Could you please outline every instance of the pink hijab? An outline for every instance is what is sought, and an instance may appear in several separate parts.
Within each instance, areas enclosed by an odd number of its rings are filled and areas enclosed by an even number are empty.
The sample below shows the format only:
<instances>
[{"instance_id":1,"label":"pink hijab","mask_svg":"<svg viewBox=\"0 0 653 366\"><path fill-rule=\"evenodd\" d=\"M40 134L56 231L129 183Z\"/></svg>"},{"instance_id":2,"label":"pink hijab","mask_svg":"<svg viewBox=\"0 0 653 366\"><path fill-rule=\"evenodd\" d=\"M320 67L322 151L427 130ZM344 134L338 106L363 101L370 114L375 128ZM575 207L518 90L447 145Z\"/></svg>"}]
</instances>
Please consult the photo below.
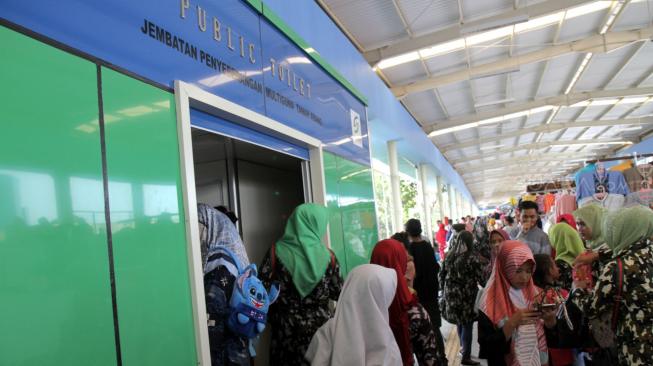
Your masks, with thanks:
<instances>
[{"instance_id":1,"label":"pink hijab","mask_svg":"<svg viewBox=\"0 0 653 366\"><path fill-rule=\"evenodd\" d=\"M527 245L519 241L505 241L502 245L497 256L492 272L486 286L482 292L479 304L479 310L485 314L492 322L496 326L514 314L517 309L510 297L510 279L515 277L518 267L529 261L535 263L532 253ZM534 303L536 295L540 292L531 279L526 287L521 290L528 306ZM547 353L546 339L542 322L536 325L538 346L540 353ZM515 344L513 336L511 347L511 352L506 355L506 364L510 366L520 366L516 356Z\"/></svg>"}]
</instances>

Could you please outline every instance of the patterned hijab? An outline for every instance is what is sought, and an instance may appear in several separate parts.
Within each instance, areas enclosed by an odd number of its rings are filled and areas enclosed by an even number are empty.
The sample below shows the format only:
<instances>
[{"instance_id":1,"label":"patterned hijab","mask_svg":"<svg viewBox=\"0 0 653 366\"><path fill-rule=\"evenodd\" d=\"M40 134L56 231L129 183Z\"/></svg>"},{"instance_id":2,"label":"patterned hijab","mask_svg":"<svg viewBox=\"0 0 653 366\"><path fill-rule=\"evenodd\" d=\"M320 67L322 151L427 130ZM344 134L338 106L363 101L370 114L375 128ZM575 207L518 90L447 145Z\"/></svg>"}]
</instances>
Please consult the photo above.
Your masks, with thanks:
<instances>
[{"instance_id":1,"label":"patterned hijab","mask_svg":"<svg viewBox=\"0 0 653 366\"><path fill-rule=\"evenodd\" d=\"M394 239L386 239L377 243L372 253L371 259L371 263L395 270L398 279L397 288L394 299L389 309L390 315L390 325L401 353L404 366L409 365L414 365L413 354L410 338L408 310L415 304L416 300L414 296L410 291L405 280L404 281L407 265L407 253L402 244Z\"/></svg>"},{"instance_id":2,"label":"patterned hijab","mask_svg":"<svg viewBox=\"0 0 653 366\"><path fill-rule=\"evenodd\" d=\"M291 275L294 284L299 294L303 298L309 295L325 275L330 259L330 253L326 245L322 243L322 238L326 233L329 217L327 208L321 205L310 203L306 203L298 206L288 219L283 236L277 241L275 252L281 262Z\"/></svg>"},{"instance_id":3,"label":"patterned hijab","mask_svg":"<svg viewBox=\"0 0 653 366\"><path fill-rule=\"evenodd\" d=\"M597 204L590 204L580 208L573 212L574 217L578 220L582 220L585 224L592 232L592 239L587 241L594 250L606 242L603 237L603 220L607 212L605 208Z\"/></svg>"},{"instance_id":4,"label":"patterned hijab","mask_svg":"<svg viewBox=\"0 0 653 366\"><path fill-rule=\"evenodd\" d=\"M549 231L549 238L556 252L555 260L561 260L571 265L572 265L577 256L584 252L585 250L582 240L577 232L571 226L566 223L558 223L551 227Z\"/></svg>"},{"instance_id":5,"label":"patterned hijab","mask_svg":"<svg viewBox=\"0 0 653 366\"><path fill-rule=\"evenodd\" d=\"M608 214L604 223L603 230L605 240L607 245L612 251L614 257L621 255L633 245L644 239L653 237L653 211L647 207L641 206L634 206L636 207L627 208L614 212Z\"/></svg>"},{"instance_id":6,"label":"patterned hijab","mask_svg":"<svg viewBox=\"0 0 653 366\"><path fill-rule=\"evenodd\" d=\"M526 287L521 290L521 294L510 286L510 279L514 278L518 268L528 261L535 263L532 253L527 245L519 241L507 241L502 244L489 279L481 294L479 302L479 310L485 314L497 328L501 327L505 321L513 315L517 309L511 298L511 291L520 295L523 299L527 307L533 303L539 290L531 279ZM512 336L511 352L506 355L506 364L510 366L540 365L546 364L548 360L545 334L542 323L538 321L532 333L531 343L521 343L527 336L527 326L518 327L518 332L524 331L524 336ZM536 348L532 342L537 342Z\"/></svg>"},{"instance_id":7,"label":"patterned hijab","mask_svg":"<svg viewBox=\"0 0 653 366\"><path fill-rule=\"evenodd\" d=\"M228 249L240 260L243 269L250 264L247 253L234 223L225 215L207 204L200 203L197 205L198 213L198 219L202 233L201 237L201 241L203 256L203 265L206 265L206 259L212 255L217 248L224 247Z\"/></svg>"}]
</instances>

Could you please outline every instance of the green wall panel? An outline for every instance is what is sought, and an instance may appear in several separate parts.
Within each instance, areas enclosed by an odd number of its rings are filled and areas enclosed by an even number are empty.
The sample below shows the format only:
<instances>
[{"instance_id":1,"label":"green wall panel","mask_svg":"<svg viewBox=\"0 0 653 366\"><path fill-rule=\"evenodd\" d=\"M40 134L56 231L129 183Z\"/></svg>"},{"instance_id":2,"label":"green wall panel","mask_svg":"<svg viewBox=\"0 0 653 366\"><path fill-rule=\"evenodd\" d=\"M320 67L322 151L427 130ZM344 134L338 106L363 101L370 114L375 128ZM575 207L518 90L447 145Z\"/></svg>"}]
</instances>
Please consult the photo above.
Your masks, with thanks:
<instances>
[{"instance_id":1,"label":"green wall panel","mask_svg":"<svg viewBox=\"0 0 653 366\"><path fill-rule=\"evenodd\" d=\"M325 171L326 199L330 214L329 229L329 235L331 247L339 261L342 274L348 273L347 268L347 264L346 249L344 245L343 227L342 222L342 217L339 206L338 197L338 187L339 177L337 165L337 155L324 152L323 157L323 163Z\"/></svg>"},{"instance_id":2,"label":"green wall panel","mask_svg":"<svg viewBox=\"0 0 653 366\"><path fill-rule=\"evenodd\" d=\"M102 68L102 83L112 230L115 264L117 295L123 365L132 366L196 365L196 359L192 310L183 209L174 97L169 93L111 70Z\"/></svg>"},{"instance_id":3,"label":"green wall panel","mask_svg":"<svg viewBox=\"0 0 653 366\"><path fill-rule=\"evenodd\" d=\"M345 276L356 266L364 263L368 263L371 252L378 239L371 169L335 155L324 152L325 177L328 205L332 213L330 228L330 235L332 246L343 266L343 276Z\"/></svg>"},{"instance_id":4,"label":"green wall panel","mask_svg":"<svg viewBox=\"0 0 653 366\"><path fill-rule=\"evenodd\" d=\"M0 365L34 366L116 365L116 361L105 222L96 79L96 67L91 63L4 28L0 26L0 41L6 51L0 59L0 98L2 105L0 143Z\"/></svg>"}]
</instances>

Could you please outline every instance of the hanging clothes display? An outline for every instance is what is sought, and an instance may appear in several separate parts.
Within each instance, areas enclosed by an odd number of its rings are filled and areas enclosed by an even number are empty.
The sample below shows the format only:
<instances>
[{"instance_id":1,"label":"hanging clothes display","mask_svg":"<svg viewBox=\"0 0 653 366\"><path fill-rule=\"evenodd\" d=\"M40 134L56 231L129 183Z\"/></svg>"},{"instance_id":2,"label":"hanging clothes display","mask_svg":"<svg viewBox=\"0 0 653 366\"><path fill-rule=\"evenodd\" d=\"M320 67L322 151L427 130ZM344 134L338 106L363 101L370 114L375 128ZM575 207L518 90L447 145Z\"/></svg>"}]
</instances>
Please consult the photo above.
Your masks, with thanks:
<instances>
[{"instance_id":1,"label":"hanging clothes display","mask_svg":"<svg viewBox=\"0 0 653 366\"><path fill-rule=\"evenodd\" d=\"M521 198L522 201L531 201L536 202L537 196L533 194L524 194Z\"/></svg>"},{"instance_id":2,"label":"hanging clothes display","mask_svg":"<svg viewBox=\"0 0 653 366\"><path fill-rule=\"evenodd\" d=\"M544 195L542 194L538 194L536 197L536 202L538 206L538 211L541 213L545 213L544 199Z\"/></svg>"},{"instance_id":3,"label":"hanging clothes display","mask_svg":"<svg viewBox=\"0 0 653 366\"><path fill-rule=\"evenodd\" d=\"M616 194L624 196L628 195L630 190L622 172L606 171L601 175L596 169L592 172L585 172L578 177L576 196L579 203L585 198L598 194L600 199L609 194Z\"/></svg>"},{"instance_id":4,"label":"hanging clothes display","mask_svg":"<svg viewBox=\"0 0 653 366\"><path fill-rule=\"evenodd\" d=\"M647 164L633 166L629 169L625 170L623 173L625 179L631 192L635 192L640 190L645 181L649 187L653 186L653 165Z\"/></svg>"},{"instance_id":5,"label":"hanging clothes display","mask_svg":"<svg viewBox=\"0 0 653 366\"><path fill-rule=\"evenodd\" d=\"M619 171L623 173L626 170L630 169L633 165L632 161L631 160L627 160L623 162L610 168L609 170L612 171Z\"/></svg>"},{"instance_id":6,"label":"hanging clothes display","mask_svg":"<svg viewBox=\"0 0 653 366\"><path fill-rule=\"evenodd\" d=\"M556 195L555 202L555 217L566 214L570 214L577 209L576 195L569 191L567 192L561 192Z\"/></svg>"},{"instance_id":7,"label":"hanging clothes display","mask_svg":"<svg viewBox=\"0 0 653 366\"><path fill-rule=\"evenodd\" d=\"M549 213L550 213L552 209L556 202L556 195L552 193L547 193L544 197L544 213L548 214Z\"/></svg>"}]
</instances>

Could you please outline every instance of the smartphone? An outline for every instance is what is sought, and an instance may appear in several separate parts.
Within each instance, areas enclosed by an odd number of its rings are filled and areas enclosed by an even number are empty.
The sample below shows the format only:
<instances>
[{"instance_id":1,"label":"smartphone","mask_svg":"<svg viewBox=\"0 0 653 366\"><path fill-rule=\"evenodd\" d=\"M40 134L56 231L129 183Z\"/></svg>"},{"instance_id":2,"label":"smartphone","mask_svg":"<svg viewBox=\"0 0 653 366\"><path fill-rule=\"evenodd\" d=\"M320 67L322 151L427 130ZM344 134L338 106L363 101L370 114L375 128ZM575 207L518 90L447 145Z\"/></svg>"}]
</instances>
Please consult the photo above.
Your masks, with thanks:
<instances>
[{"instance_id":1,"label":"smartphone","mask_svg":"<svg viewBox=\"0 0 653 366\"><path fill-rule=\"evenodd\" d=\"M549 310L554 309L558 306L555 304L541 304L541 309L544 310Z\"/></svg>"}]
</instances>

